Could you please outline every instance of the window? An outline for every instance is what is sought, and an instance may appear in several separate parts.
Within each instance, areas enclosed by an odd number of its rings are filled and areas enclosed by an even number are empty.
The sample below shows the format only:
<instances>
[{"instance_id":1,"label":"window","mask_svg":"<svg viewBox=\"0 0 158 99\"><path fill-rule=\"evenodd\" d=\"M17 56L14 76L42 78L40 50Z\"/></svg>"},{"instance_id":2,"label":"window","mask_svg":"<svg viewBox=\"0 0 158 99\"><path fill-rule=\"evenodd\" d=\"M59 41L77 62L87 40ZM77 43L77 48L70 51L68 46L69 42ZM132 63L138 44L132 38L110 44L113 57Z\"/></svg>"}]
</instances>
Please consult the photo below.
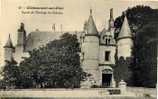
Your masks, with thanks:
<instances>
[{"instance_id":1,"label":"window","mask_svg":"<svg viewBox=\"0 0 158 99\"><path fill-rule=\"evenodd\" d=\"M108 43L108 39L106 38L105 44L107 45Z\"/></svg>"},{"instance_id":2,"label":"window","mask_svg":"<svg viewBox=\"0 0 158 99\"><path fill-rule=\"evenodd\" d=\"M109 61L110 59L110 51L105 51L105 61Z\"/></svg>"},{"instance_id":3,"label":"window","mask_svg":"<svg viewBox=\"0 0 158 99\"><path fill-rule=\"evenodd\" d=\"M108 44L110 44L110 37L108 40Z\"/></svg>"},{"instance_id":4,"label":"window","mask_svg":"<svg viewBox=\"0 0 158 99\"><path fill-rule=\"evenodd\" d=\"M82 54L82 62L84 59L84 51Z\"/></svg>"}]
</instances>

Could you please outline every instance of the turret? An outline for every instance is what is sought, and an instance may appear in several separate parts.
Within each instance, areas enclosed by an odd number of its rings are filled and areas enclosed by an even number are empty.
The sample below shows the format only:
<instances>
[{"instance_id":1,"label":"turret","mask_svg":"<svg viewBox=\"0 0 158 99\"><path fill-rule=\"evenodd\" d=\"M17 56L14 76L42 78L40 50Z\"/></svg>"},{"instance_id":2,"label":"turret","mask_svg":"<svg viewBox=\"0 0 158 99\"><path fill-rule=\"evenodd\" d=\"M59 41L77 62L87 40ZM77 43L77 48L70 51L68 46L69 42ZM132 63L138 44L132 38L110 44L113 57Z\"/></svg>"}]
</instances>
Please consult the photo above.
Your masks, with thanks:
<instances>
[{"instance_id":1,"label":"turret","mask_svg":"<svg viewBox=\"0 0 158 99\"><path fill-rule=\"evenodd\" d=\"M130 29L126 15L125 15L122 27L117 39L117 47L118 53L117 51L118 55L118 58L122 57L121 56L125 58L130 57L131 57L133 44L132 35L132 33Z\"/></svg>"},{"instance_id":2,"label":"turret","mask_svg":"<svg viewBox=\"0 0 158 99\"><path fill-rule=\"evenodd\" d=\"M24 23L21 23L20 28L18 30L18 36L17 40L18 38L17 42L17 46L19 50L24 51L26 43L26 32L24 28Z\"/></svg>"},{"instance_id":3,"label":"turret","mask_svg":"<svg viewBox=\"0 0 158 99\"><path fill-rule=\"evenodd\" d=\"M13 57L14 49L14 45L13 47L12 41L10 37L10 33L9 36L9 37L7 41L7 42L4 47L4 55L5 61L12 61Z\"/></svg>"},{"instance_id":4,"label":"turret","mask_svg":"<svg viewBox=\"0 0 158 99\"><path fill-rule=\"evenodd\" d=\"M101 84L99 82L99 69L98 65L99 59L98 54L99 56L99 40L98 33L95 23L93 19L92 12L92 10L90 10L90 15L88 21L86 23L86 28L85 26L86 31L82 45L82 66L83 70L89 74L92 74L90 75L92 76L87 79L92 81L93 82L87 81L90 83L85 85L85 86L89 87L93 85L97 85ZM82 86L85 84L81 83L84 84L80 86Z\"/></svg>"}]
</instances>

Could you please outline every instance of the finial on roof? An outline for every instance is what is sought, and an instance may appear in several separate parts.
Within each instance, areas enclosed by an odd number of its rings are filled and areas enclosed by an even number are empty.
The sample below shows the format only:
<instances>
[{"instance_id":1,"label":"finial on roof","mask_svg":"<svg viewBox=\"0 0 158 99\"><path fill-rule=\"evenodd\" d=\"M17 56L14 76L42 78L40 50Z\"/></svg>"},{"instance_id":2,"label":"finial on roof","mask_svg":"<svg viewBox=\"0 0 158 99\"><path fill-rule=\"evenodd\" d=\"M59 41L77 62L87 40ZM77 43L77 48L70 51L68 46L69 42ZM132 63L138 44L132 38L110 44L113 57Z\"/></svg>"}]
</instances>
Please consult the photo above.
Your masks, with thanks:
<instances>
[{"instance_id":1,"label":"finial on roof","mask_svg":"<svg viewBox=\"0 0 158 99\"><path fill-rule=\"evenodd\" d=\"M92 15L92 9L90 9L90 15Z\"/></svg>"},{"instance_id":2,"label":"finial on roof","mask_svg":"<svg viewBox=\"0 0 158 99\"><path fill-rule=\"evenodd\" d=\"M113 8L111 8L110 11L110 19L113 19Z\"/></svg>"},{"instance_id":3,"label":"finial on roof","mask_svg":"<svg viewBox=\"0 0 158 99\"><path fill-rule=\"evenodd\" d=\"M55 33L56 29L56 25L55 22L52 26L52 29Z\"/></svg>"}]
</instances>

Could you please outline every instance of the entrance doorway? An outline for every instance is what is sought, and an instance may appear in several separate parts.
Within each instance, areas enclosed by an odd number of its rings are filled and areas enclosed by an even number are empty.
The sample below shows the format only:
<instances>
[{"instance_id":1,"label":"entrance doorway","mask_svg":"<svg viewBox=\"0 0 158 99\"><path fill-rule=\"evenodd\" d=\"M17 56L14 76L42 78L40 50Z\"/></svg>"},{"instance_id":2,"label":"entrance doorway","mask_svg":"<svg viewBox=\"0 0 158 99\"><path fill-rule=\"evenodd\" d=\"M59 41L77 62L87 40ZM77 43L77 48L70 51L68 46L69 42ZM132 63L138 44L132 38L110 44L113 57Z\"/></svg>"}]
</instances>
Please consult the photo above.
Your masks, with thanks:
<instances>
[{"instance_id":1,"label":"entrance doorway","mask_svg":"<svg viewBox=\"0 0 158 99\"><path fill-rule=\"evenodd\" d=\"M110 86L112 79L112 74L102 74L102 86L105 87L110 87Z\"/></svg>"}]
</instances>

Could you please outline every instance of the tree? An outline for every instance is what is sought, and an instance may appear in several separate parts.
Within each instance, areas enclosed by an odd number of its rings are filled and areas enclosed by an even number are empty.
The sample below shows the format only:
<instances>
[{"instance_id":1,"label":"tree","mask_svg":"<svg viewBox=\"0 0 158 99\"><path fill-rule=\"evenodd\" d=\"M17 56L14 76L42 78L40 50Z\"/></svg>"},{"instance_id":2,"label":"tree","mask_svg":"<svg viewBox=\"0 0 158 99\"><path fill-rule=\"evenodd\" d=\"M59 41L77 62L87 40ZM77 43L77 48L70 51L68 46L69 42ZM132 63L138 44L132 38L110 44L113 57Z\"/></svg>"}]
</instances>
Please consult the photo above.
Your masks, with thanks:
<instances>
[{"instance_id":1,"label":"tree","mask_svg":"<svg viewBox=\"0 0 158 99\"><path fill-rule=\"evenodd\" d=\"M129 8L125 11L129 22L129 24L133 34L134 40L133 56L133 60L131 64L130 68L132 72L133 76L132 77L133 83L136 87L137 86L154 87L156 83L156 57L157 59L156 55L157 51L156 50L157 43L158 43L156 39L157 39L157 34L158 18L157 20L158 15L158 11L157 9L153 9L148 6L135 6L137 7ZM115 23L116 31L115 38L117 38L119 32L123 22L124 13L122 15L117 18L116 17Z\"/></svg>"},{"instance_id":2,"label":"tree","mask_svg":"<svg viewBox=\"0 0 158 99\"><path fill-rule=\"evenodd\" d=\"M80 81L84 79L86 75L86 73L84 73L80 65L80 59L79 54L80 50L78 41L76 35L65 33L60 38L60 39L52 41L45 46L41 47L30 52L30 57L26 59L22 62L21 63L19 67L21 72L21 78L23 79L20 85L26 88L31 87L38 87L65 88L69 88L80 87Z\"/></svg>"},{"instance_id":3,"label":"tree","mask_svg":"<svg viewBox=\"0 0 158 99\"><path fill-rule=\"evenodd\" d=\"M122 80L126 81L128 85L132 85L132 83L131 79L132 73L130 69L131 67L130 66L131 62L131 58L127 58L121 57L120 58L116 60L116 66L114 66L114 77L117 85L121 80Z\"/></svg>"},{"instance_id":4,"label":"tree","mask_svg":"<svg viewBox=\"0 0 158 99\"><path fill-rule=\"evenodd\" d=\"M133 69L134 75L135 85L140 86L155 87L157 79L156 77L157 69L157 47L158 41L157 36L158 30L157 32L158 23L152 22L146 25L141 29L139 31L137 34L136 38L135 51L135 67Z\"/></svg>"},{"instance_id":5,"label":"tree","mask_svg":"<svg viewBox=\"0 0 158 99\"><path fill-rule=\"evenodd\" d=\"M6 61L6 64L3 69L2 74L3 78L1 82L2 84L3 82L2 86L3 84L3 88L17 88L19 85L19 68L17 66L16 60L15 62L12 58L12 61Z\"/></svg>"},{"instance_id":6,"label":"tree","mask_svg":"<svg viewBox=\"0 0 158 99\"><path fill-rule=\"evenodd\" d=\"M125 11L123 12L121 16L117 17L114 23L114 24L116 28L116 34L118 34L122 25L125 13L124 15L125 12L131 29L132 31L132 33L137 33L137 31L143 27L145 25L151 22L152 21L156 21L157 19L156 20L157 14L157 10L153 9L148 6L145 6L139 5L132 8L129 8Z\"/></svg>"}]
</instances>

